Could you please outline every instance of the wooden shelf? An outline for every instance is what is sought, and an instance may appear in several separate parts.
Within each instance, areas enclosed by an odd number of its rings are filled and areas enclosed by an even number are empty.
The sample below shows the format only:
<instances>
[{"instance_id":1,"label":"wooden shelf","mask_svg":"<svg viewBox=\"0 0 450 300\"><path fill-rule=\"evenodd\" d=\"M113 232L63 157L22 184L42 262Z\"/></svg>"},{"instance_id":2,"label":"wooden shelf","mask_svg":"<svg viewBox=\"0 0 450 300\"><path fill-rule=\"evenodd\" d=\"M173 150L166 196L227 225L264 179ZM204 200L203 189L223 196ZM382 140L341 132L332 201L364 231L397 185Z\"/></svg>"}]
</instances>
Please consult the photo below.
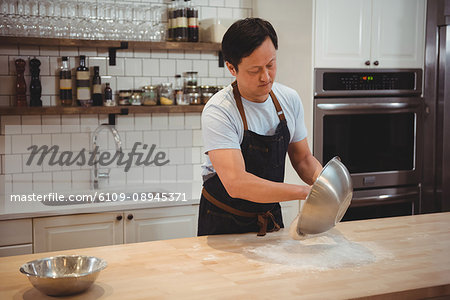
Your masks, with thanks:
<instances>
[{"instance_id":1,"label":"wooden shelf","mask_svg":"<svg viewBox=\"0 0 450 300\"><path fill-rule=\"evenodd\" d=\"M64 107L60 106L38 107L0 107L0 115L44 115L89 114L119 114L152 113L173 113L196 112L202 112L204 105L175 105L165 106L157 105L155 106L125 106L105 107L101 106L84 108L86 107Z\"/></svg>"},{"instance_id":2,"label":"wooden shelf","mask_svg":"<svg viewBox=\"0 0 450 300\"><path fill-rule=\"evenodd\" d=\"M44 46L75 47L107 48L120 47L122 41L96 40L71 39L61 38L47 38L25 37L18 37L0 36L0 43L3 45L7 44L10 45ZM221 43L191 42L163 42L131 41L123 41L128 43L128 48L141 49L175 50L191 50L198 51L202 50L207 51L221 51Z\"/></svg>"}]
</instances>

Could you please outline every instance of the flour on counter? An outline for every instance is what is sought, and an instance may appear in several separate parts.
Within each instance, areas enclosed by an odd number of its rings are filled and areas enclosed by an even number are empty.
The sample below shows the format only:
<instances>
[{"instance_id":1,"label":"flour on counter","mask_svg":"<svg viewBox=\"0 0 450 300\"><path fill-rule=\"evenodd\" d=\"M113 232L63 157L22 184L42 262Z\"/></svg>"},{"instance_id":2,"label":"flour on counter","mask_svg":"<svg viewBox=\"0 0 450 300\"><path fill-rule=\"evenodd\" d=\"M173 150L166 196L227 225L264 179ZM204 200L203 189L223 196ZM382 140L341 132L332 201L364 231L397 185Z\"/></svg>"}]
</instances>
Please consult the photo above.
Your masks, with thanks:
<instances>
[{"instance_id":1,"label":"flour on counter","mask_svg":"<svg viewBox=\"0 0 450 300\"><path fill-rule=\"evenodd\" d=\"M375 247L371 249L360 243L354 242L347 240L344 236L330 232L324 234L308 238L300 241L296 240L280 240L259 246L247 247L244 250L250 258L258 261L262 261L266 264L270 262L271 272L275 266L278 271L286 271L305 270L316 271L341 268L346 267L356 267L372 263L391 255Z\"/></svg>"}]
</instances>

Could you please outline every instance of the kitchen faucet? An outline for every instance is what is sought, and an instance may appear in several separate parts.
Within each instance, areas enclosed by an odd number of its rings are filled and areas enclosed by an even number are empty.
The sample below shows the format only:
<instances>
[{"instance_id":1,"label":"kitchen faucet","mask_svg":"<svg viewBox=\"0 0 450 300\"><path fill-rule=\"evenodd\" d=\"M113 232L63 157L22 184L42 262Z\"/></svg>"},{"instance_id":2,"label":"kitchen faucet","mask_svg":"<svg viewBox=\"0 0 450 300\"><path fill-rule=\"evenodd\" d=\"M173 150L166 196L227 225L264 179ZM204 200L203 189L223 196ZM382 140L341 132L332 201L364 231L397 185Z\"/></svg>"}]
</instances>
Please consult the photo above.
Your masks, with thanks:
<instances>
[{"instance_id":1,"label":"kitchen faucet","mask_svg":"<svg viewBox=\"0 0 450 300\"><path fill-rule=\"evenodd\" d=\"M93 133L92 140L93 147L93 151L97 152L97 141L99 133L104 129L108 129L111 133L114 139L116 147L116 151L122 153L121 140L120 136L114 125L102 124L98 127L97 127ZM98 190L99 186L99 179L109 179L110 168L105 172L101 172L98 166L98 161L97 157L100 153L95 153L95 158L93 172L93 188Z\"/></svg>"}]
</instances>

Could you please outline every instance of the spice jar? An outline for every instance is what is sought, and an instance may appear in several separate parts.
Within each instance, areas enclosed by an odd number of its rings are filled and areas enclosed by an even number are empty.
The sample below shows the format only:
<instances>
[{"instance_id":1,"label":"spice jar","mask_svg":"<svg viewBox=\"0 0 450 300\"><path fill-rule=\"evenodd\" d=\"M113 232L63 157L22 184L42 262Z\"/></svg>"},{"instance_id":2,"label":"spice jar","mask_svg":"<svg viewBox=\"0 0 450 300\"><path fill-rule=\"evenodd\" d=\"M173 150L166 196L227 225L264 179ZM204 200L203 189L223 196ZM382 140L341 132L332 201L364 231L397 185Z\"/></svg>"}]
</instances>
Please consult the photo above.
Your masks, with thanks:
<instances>
[{"instance_id":1,"label":"spice jar","mask_svg":"<svg viewBox=\"0 0 450 300\"><path fill-rule=\"evenodd\" d=\"M189 86L197 86L198 79L197 81L198 76L198 72L192 71L190 72L185 72L183 73L184 77L184 87L186 88Z\"/></svg>"},{"instance_id":2,"label":"spice jar","mask_svg":"<svg viewBox=\"0 0 450 300\"><path fill-rule=\"evenodd\" d=\"M174 98L172 86L172 83L162 83L160 86L160 104L163 105L173 105L174 103Z\"/></svg>"},{"instance_id":3,"label":"spice jar","mask_svg":"<svg viewBox=\"0 0 450 300\"><path fill-rule=\"evenodd\" d=\"M185 90L185 92L186 102L190 103L192 105L197 105L202 104L201 100L201 96L199 88L196 86L187 86Z\"/></svg>"},{"instance_id":4,"label":"spice jar","mask_svg":"<svg viewBox=\"0 0 450 300\"><path fill-rule=\"evenodd\" d=\"M131 91L132 90L120 90L119 93L119 105L130 105Z\"/></svg>"},{"instance_id":5,"label":"spice jar","mask_svg":"<svg viewBox=\"0 0 450 300\"><path fill-rule=\"evenodd\" d=\"M130 104L133 105L142 105L142 90L133 90L130 100Z\"/></svg>"},{"instance_id":6,"label":"spice jar","mask_svg":"<svg viewBox=\"0 0 450 300\"><path fill-rule=\"evenodd\" d=\"M157 93L157 88L156 86L148 85L150 86L145 86L142 95L142 99L143 105L156 105L157 103L158 96Z\"/></svg>"},{"instance_id":7,"label":"spice jar","mask_svg":"<svg viewBox=\"0 0 450 300\"><path fill-rule=\"evenodd\" d=\"M206 104L209 99L214 95L216 91L216 87L212 86L202 86L200 87L201 91L201 100L202 104Z\"/></svg>"}]
</instances>

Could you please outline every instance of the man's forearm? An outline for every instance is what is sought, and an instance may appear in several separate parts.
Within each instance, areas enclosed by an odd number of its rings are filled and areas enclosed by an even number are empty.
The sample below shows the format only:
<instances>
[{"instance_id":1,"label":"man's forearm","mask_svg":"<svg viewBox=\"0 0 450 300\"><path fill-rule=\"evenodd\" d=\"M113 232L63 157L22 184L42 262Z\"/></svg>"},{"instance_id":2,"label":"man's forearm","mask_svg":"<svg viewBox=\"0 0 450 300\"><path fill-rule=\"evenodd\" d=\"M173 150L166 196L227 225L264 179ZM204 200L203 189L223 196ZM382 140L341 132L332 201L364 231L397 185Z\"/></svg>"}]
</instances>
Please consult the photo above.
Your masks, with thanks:
<instances>
[{"instance_id":1,"label":"man's forearm","mask_svg":"<svg viewBox=\"0 0 450 300\"><path fill-rule=\"evenodd\" d=\"M322 167L318 160L312 155L310 155L303 159L297 164L293 166L297 173L301 178L303 181L310 185L312 185L315 181L319 175L322 169Z\"/></svg>"}]
</instances>

